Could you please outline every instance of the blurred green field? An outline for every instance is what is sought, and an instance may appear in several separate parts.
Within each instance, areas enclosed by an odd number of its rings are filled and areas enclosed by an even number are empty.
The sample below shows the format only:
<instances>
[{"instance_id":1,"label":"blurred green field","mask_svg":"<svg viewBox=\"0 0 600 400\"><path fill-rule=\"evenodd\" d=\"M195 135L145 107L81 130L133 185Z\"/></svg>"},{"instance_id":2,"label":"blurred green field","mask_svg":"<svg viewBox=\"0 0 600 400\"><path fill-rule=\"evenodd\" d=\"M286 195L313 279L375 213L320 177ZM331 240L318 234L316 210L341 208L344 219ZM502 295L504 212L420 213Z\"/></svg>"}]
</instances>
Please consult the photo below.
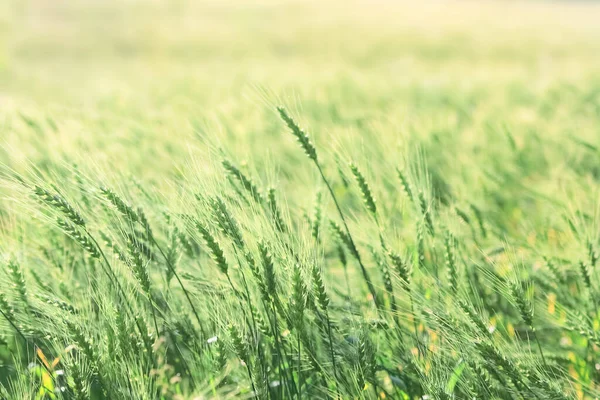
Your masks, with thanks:
<instances>
[{"instance_id":1,"label":"blurred green field","mask_svg":"<svg viewBox=\"0 0 600 400\"><path fill-rule=\"evenodd\" d=\"M149 1L106 2L80 1L7 1L2 7L0 74L4 140L17 151L2 155L3 160L29 156L34 161L88 155L120 163L122 151L135 141L142 151L129 155L121 167L138 172L149 154L159 159L153 165L166 173L183 160L169 157L162 144L175 152L184 151L201 134L221 139L232 152L242 148L242 156L283 148L279 141L264 147L265 135L275 135L270 107L263 107L264 91L270 103L283 101L294 107L315 132L317 141L378 137L389 146L400 146L400 137L418 129L420 141L429 140L431 132L456 128L461 112L469 114L469 121L454 142L471 147L483 136L480 127L498 122L532 125L547 136L568 131L587 136L595 121L587 113L594 113L600 57L600 30L595 23L600 7L594 3L428 2L421 5L383 1L377 2L219 2ZM14 115L20 113L37 118L52 117L65 128L44 138L51 152ZM536 113L542 107L548 115Z\"/></svg>"},{"instance_id":2,"label":"blurred green field","mask_svg":"<svg viewBox=\"0 0 600 400\"><path fill-rule=\"evenodd\" d=\"M600 397L598 249L600 245L600 2L442 1L184 1L6 0L0 3L0 272L0 381L0 398L71 399L332 398L591 399ZM319 162L307 158L290 133L303 138L291 121L283 121L275 107L283 106L314 142ZM62 375L44 363L36 349L57 360ZM269 281L269 267L278 278Z\"/></svg>"}]
</instances>

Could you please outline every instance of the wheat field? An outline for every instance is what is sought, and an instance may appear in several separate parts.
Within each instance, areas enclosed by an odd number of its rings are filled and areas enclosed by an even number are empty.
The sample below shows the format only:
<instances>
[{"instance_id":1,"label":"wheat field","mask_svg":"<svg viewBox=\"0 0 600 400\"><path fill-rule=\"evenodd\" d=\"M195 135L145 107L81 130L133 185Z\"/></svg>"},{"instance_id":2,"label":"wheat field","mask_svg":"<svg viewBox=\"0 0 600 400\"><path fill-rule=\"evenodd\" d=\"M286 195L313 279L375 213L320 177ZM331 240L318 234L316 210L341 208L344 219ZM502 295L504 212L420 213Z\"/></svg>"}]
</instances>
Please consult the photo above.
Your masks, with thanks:
<instances>
[{"instance_id":1,"label":"wheat field","mask_svg":"<svg viewBox=\"0 0 600 400\"><path fill-rule=\"evenodd\" d=\"M600 66L600 2L521 1L328 1L6 0L0 3L0 399L354 399L595 399L600 397Z\"/></svg>"}]
</instances>

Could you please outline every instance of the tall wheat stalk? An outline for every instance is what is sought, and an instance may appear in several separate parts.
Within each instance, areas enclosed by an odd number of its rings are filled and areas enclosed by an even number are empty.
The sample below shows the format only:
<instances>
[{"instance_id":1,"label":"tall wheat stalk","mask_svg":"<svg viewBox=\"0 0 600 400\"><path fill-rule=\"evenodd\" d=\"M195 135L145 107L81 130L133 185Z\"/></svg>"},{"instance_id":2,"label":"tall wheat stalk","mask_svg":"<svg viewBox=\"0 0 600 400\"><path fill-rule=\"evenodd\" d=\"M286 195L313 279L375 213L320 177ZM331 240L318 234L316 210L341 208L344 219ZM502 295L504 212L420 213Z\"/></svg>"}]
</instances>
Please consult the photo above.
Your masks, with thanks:
<instances>
[{"instance_id":1,"label":"tall wheat stalk","mask_svg":"<svg viewBox=\"0 0 600 400\"><path fill-rule=\"evenodd\" d=\"M375 304L380 305L376 291L369 274L363 263L349 229L347 223L336 196L330 183L326 177L318 160L316 150L308 136L296 123L283 107L279 106L277 110L279 114L299 143L302 148L315 165L333 200L339 216L344 226L345 232L347 236L354 255L358 262L364 279Z\"/></svg>"}]
</instances>

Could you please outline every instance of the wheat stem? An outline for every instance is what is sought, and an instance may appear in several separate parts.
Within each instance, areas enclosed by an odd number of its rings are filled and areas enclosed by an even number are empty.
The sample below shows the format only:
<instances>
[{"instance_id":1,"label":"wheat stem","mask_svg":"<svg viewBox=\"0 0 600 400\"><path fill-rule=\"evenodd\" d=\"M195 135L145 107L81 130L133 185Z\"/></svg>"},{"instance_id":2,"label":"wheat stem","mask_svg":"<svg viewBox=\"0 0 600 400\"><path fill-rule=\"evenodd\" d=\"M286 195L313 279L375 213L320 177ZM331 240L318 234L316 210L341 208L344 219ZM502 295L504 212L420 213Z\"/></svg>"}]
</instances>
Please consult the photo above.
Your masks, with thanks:
<instances>
[{"instance_id":1,"label":"wheat stem","mask_svg":"<svg viewBox=\"0 0 600 400\"><path fill-rule=\"evenodd\" d=\"M344 226L346 233L351 245L355 251L355 256L359 264L363 277L367 283L368 289L372 296L376 306L379 310L379 302L377 294L374 286L371 280L370 276L363 263L361 258L358 253L357 248L351 234L342 211L335 194L319 163L315 160L315 165L316 165L320 175L324 182L333 200L339 216Z\"/></svg>"},{"instance_id":2,"label":"wheat stem","mask_svg":"<svg viewBox=\"0 0 600 400\"><path fill-rule=\"evenodd\" d=\"M206 338L206 334L203 327L203 324L193 303L189 293L179 276L171 262L157 242L153 236L151 236L151 240L156 248L158 249L162 256L165 260L166 264L170 271L176 279L184 294L188 303L189 303L193 313L201 331L203 338Z\"/></svg>"}]
</instances>

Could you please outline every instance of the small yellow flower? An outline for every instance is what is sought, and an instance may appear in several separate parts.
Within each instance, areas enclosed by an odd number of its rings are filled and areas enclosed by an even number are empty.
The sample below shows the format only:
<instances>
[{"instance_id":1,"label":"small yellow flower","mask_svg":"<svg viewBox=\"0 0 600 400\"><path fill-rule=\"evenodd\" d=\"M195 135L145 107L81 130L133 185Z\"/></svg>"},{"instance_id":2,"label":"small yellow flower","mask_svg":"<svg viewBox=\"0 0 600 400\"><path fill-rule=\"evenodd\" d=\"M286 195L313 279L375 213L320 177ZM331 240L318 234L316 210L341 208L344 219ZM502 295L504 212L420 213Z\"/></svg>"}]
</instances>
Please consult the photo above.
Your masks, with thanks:
<instances>
[{"instance_id":1,"label":"small yellow flower","mask_svg":"<svg viewBox=\"0 0 600 400\"><path fill-rule=\"evenodd\" d=\"M507 330L510 337L513 338L515 337L515 331L514 327L511 323L507 323Z\"/></svg>"},{"instance_id":2,"label":"small yellow flower","mask_svg":"<svg viewBox=\"0 0 600 400\"><path fill-rule=\"evenodd\" d=\"M548 296L548 313L552 315L555 313L556 294L554 293L550 293Z\"/></svg>"}]
</instances>

